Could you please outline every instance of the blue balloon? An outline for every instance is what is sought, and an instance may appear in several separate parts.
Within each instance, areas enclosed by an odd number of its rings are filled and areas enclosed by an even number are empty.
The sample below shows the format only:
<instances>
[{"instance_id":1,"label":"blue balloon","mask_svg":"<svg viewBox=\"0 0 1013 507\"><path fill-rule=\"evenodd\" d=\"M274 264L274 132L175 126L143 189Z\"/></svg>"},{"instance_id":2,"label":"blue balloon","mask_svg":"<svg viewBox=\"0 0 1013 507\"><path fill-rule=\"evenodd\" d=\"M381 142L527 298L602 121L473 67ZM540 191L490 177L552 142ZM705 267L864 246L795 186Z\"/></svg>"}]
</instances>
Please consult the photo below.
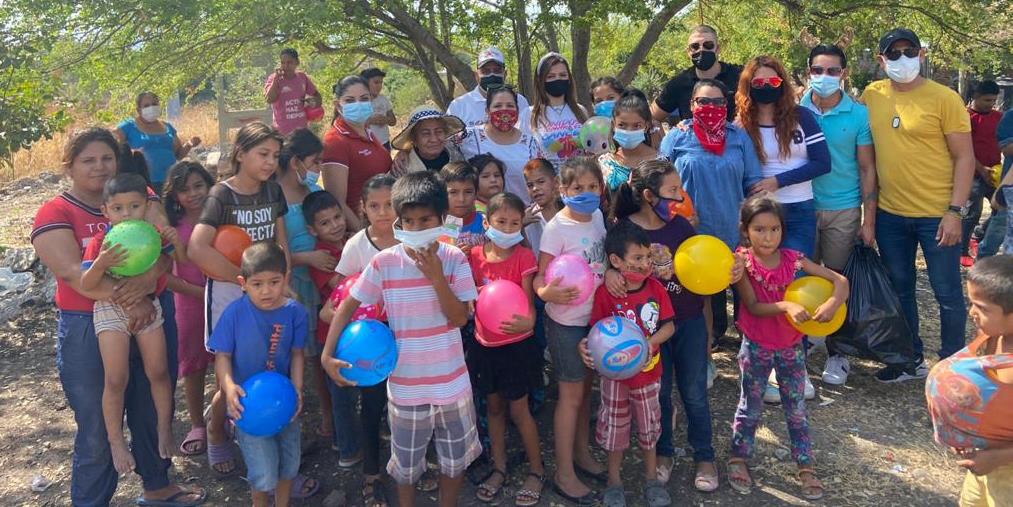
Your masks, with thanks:
<instances>
[{"instance_id":1,"label":"blue balloon","mask_svg":"<svg viewBox=\"0 0 1013 507\"><path fill-rule=\"evenodd\" d=\"M616 316L609 316L598 321L592 328L588 336L588 349L594 361L594 367L601 375L614 380L624 380L632 377L644 369L650 357L649 346L641 328L632 320Z\"/></svg>"},{"instance_id":2,"label":"blue balloon","mask_svg":"<svg viewBox=\"0 0 1013 507\"><path fill-rule=\"evenodd\" d=\"M272 436L283 430L289 423L296 413L298 397L294 386L288 377L273 371L264 371L248 378L241 386L245 394L240 400L243 407L243 412L241 418L235 421L236 426L249 435L261 437Z\"/></svg>"},{"instance_id":3,"label":"blue balloon","mask_svg":"<svg viewBox=\"0 0 1013 507\"><path fill-rule=\"evenodd\" d=\"M353 367L341 370L342 376L360 386L370 386L378 384L386 379L396 366L398 354L394 336L388 327L378 321L371 319L365 319L349 323L340 336L335 351L335 358L348 362Z\"/></svg>"}]
</instances>

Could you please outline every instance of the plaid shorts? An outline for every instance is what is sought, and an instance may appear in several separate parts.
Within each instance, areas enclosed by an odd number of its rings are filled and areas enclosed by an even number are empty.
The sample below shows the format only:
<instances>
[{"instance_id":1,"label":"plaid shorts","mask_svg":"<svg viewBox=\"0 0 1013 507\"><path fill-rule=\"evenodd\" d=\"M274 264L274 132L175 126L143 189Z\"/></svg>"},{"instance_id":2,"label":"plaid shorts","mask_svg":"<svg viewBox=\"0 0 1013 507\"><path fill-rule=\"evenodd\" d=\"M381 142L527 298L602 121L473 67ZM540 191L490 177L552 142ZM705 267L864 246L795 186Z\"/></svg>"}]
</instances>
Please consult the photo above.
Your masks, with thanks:
<instances>
[{"instance_id":1,"label":"plaid shorts","mask_svg":"<svg viewBox=\"0 0 1013 507\"><path fill-rule=\"evenodd\" d=\"M426 451L430 439L434 441L441 472L445 476L458 478L483 451L478 439L475 412L472 397L468 395L454 403L443 405L402 406L388 400L388 414L391 436L391 456L387 466L387 472L397 483L403 485L416 483L426 470Z\"/></svg>"},{"instance_id":2,"label":"plaid shorts","mask_svg":"<svg viewBox=\"0 0 1013 507\"><path fill-rule=\"evenodd\" d=\"M623 383L602 377L600 386L601 394L601 402L596 429L596 440L606 451L622 451L630 447L631 427L632 420L636 420L636 437L641 448L646 450L655 448L661 433L661 412L659 400L660 388L660 380L638 388L632 389Z\"/></svg>"},{"instance_id":3,"label":"plaid shorts","mask_svg":"<svg viewBox=\"0 0 1013 507\"><path fill-rule=\"evenodd\" d=\"M94 305L93 316L93 322L96 335L105 332L117 332L128 335L131 334L128 328L129 319L124 310L121 306L107 301L96 301ZM157 297L152 300L155 311L155 317L152 323L133 335L141 335L162 327L164 323L161 306Z\"/></svg>"}]
</instances>

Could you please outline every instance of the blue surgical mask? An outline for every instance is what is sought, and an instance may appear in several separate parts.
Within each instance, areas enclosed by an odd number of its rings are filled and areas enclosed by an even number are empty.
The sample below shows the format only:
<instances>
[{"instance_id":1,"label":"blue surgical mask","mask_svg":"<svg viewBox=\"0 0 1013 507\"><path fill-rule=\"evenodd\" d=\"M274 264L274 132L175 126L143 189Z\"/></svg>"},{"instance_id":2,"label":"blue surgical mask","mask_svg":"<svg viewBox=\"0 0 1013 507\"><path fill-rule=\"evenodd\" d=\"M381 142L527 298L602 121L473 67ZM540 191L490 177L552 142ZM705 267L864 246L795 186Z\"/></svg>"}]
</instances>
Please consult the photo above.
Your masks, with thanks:
<instances>
[{"instance_id":1,"label":"blue surgical mask","mask_svg":"<svg viewBox=\"0 0 1013 507\"><path fill-rule=\"evenodd\" d=\"M394 238L400 242L406 247L416 250L424 250L432 244L436 242L440 237L447 233L443 225L419 231L410 231L404 230L399 227L399 220L394 224L396 225L393 230Z\"/></svg>"},{"instance_id":2,"label":"blue surgical mask","mask_svg":"<svg viewBox=\"0 0 1013 507\"><path fill-rule=\"evenodd\" d=\"M810 86L815 94L821 97L830 97L840 90L840 76L831 76L827 74L820 75L810 75Z\"/></svg>"},{"instance_id":3,"label":"blue surgical mask","mask_svg":"<svg viewBox=\"0 0 1013 507\"><path fill-rule=\"evenodd\" d=\"M613 112L615 104L615 100L605 100L598 103L594 105L594 114L597 116L601 116L610 118L613 116Z\"/></svg>"},{"instance_id":4,"label":"blue surgical mask","mask_svg":"<svg viewBox=\"0 0 1013 507\"><path fill-rule=\"evenodd\" d=\"M635 148L644 142L645 138L645 132L642 130L632 130L614 129L613 138L620 147L629 150Z\"/></svg>"},{"instance_id":5,"label":"blue surgical mask","mask_svg":"<svg viewBox=\"0 0 1013 507\"><path fill-rule=\"evenodd\" d=\"M308 187L310 191L318 191L323 189L319 185L319 181L320 173L316 172L308 171L307 172L303 180L304 185Z\"/></svg>"},{"instance_id":6,"label":"blue surgical mask","mask_svg":"<svg viewBox=\"0 0 1013 507\"><path fill-rule=\"evenodd\" d=\"M572 197L563 196L562 200L565 206L577 213L588 215L599 209L600 203L600 195L589 192L584 192Z\"/></svg>"},{"instance_id":7,"label":"blue surgical mask","mask_svg":"<svg viewBox=\"0 0 1013 507\"><path fill-rule=\"evenodd\" d=\"M354 102L352 103L346 103L342 104L342 116L345 121L356 124L363 124L369 117L373 115L373 108L371 102Z\"/></svg>"},{"instance_id":8,"label":"blue surgical mask","mask_svg":"<svg viewBox=\"0 0 1013 507\"><path fill-rule=\"evenodd\" d=\"M490 226L485 232L487 238L500 248L506 249L510 248L519 243L524 239L521 231L510 233L503 232Z\"/></svg>"}]
</instances>

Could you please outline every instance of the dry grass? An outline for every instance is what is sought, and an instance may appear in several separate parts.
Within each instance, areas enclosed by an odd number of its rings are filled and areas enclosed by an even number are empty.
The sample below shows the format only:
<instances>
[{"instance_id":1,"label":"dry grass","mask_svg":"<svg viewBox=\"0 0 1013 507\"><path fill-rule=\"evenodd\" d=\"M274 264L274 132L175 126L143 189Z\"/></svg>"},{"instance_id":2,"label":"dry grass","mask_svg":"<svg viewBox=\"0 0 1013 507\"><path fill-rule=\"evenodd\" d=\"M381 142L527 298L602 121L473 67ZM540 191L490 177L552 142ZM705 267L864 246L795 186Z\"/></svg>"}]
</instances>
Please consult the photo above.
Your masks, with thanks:
<instances>
[{"instance_id":1,"label":"dry grass","mask_svg":"<svg viewBox=\"0 0 1013 507\"><path fill-rule=\"evenodd\" d=\"M36 175L44 171L58 172L64 145L74 131L95 124L92 118L80 118L62 132L58 133L51 139L39 141L27 150L21 150L13 155L13 168L0 172L0 184ZM204 145L217 144L219 139L216 107L212 104L203 104L198 106L184 108L180 119L172 123L183 139L188 139L192 136L200 137ZM111 128L116 125L101 125Z\"/></svg>"}]
</instances>

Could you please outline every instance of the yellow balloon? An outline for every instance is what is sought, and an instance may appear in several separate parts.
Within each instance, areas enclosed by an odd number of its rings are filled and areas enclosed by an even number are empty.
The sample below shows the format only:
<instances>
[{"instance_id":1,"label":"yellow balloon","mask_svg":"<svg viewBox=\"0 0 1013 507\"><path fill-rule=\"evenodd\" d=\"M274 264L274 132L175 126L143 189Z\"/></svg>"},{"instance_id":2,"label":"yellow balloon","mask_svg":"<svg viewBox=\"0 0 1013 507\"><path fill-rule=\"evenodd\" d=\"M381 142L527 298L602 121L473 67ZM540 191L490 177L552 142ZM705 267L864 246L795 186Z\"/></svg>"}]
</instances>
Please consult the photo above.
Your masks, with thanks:
<instances>
[{"instance_id":1,"label":"yellow balloon","mask_svg":"<svg viewBox=\"0 0 1013 507\"><path fill-rule=\"evenodd\" d=\"M731 271L734 261L734 256L726 244L716 237L708 235L697 235L688 239L681 244L674 255L674 269L681 285L693 293L700 295L710 295L718 293L730 285Z\"/></svg>"},{"instance_id":2,"label":"yellow balloon","mask_svg":"<svg viewBox=\"0 0 1013 507\"><path fill-rule=\"evenodd\" d=\"M796 279L786 289L784 300L802 305L810 315L814 315L818 307L828 300L833 295L833 283L823 278L815 276L807 276ZM827 322L819 322L812 320L799 324L792 319L786 316L790 324L801 332L811 336L828 336L836 331L843 325L847 313L846 304L842 303L835 312L831 320Z\"/></svg>"}]
</instances>

